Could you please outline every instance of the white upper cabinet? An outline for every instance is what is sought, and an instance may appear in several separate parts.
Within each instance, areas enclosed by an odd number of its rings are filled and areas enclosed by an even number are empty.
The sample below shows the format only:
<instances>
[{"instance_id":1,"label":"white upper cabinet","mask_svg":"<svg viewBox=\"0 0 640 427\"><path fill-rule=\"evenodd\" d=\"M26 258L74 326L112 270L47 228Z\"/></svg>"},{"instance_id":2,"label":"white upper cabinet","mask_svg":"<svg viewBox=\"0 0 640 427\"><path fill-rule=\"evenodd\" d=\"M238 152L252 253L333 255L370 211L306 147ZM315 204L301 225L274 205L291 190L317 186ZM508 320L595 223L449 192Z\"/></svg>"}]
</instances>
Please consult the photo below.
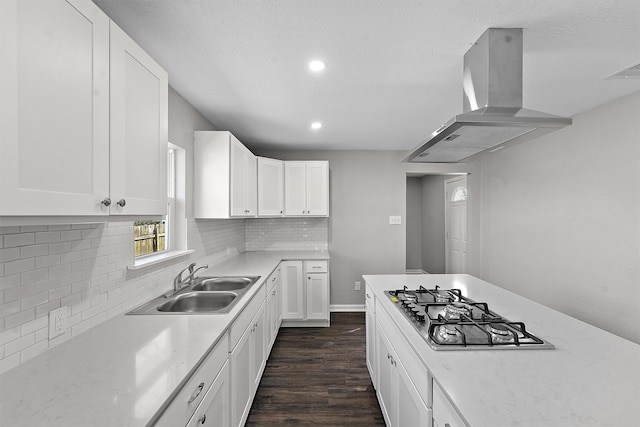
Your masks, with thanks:
<instances>
[{"instance_id":1,"label":"white upper cabinet","mask_svg":"<svg viewBox=\"0 0 640 427\"><path fill-rule=\"evenodd\" d=\"M2 71L0 75L0 135L0 172L0 215L99 215L109 212L100 202L109 196L109 18L89 0L48 0L44 1L3 0L0 4L0 54L2 58Z\"/></svg>"},{"instance_id":2,"label":"white upper cabinet","mask_svg":"<svg viewBox=\"0 0 640 427\"><path fill-rule=\"evenodd\" d=\"M112 202L110 214L141 215L165 215L167 208L167 197L166 184L167 180L168 124L168 77L166 72L131 39L118 27L112 21L111 26L111 58L110 159L110 191Z\"/></svg>"},{"instance_id":3,"label":"white upper cabinet","mask_svg":"<svg viewBox=\"0 0 640 427\"><path fill-rule=\"evenodd\" d=\"M0 216L96 216L113 214L156 215L166 213L167 89L167 76L148 56L114 25L110 28L110 19L89 0L9 0L0 2L0 55L3 59L3 70L0 74L0 149L3 153L0 157Z\"/></svg>"},{"instance_id":4,"label":"white upper cabinet","mask_svg":"<svg viewBox=\"0 0 640 427\"><path fill-rule=\"evenodd\" d=\"M196 218L213 218L252 217L256 216L257 206L257 158L243 144L228 131L196 131L195 135L194 148L194 214Z\"/></svg>"},{"instance_id":5,"label":"white upper cabinet","mask_svg":"<svg viewBox=\"0 0 640 427\"><path fill-rule=\"evenodd\" d=\"M284 212L284 162L280 160L258 157L258 216L263 217L283 216Z\"/></svg>"},{"instance_id":6,"label":"white upper cabinet","mask_svg":"<svg viewBox=\"0 0 640 427\"><path fill-rule=\"evenodd\" d=\"M329 166L327 161L286 161L285 166L285 216L329 216Z\"/></svg>"}]
</instances>

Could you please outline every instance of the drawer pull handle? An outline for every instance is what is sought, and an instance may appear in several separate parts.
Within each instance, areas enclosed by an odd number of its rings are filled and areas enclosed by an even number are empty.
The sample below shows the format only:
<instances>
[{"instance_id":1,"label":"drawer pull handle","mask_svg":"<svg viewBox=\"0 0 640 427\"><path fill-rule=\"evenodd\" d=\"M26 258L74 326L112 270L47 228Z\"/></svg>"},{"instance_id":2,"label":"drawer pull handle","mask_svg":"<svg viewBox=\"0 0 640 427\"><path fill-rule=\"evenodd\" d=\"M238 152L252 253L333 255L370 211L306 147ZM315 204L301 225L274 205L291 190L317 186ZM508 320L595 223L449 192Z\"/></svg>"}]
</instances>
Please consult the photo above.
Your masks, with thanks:
<instances>
[{"instance_id":1,"label":"drawer pull handle","mask_svg":"<svg viewBox=\"0 0 640 427\"><path fill-rule=\"evenodd\" d=\"M445 423L445 427L450 427L452 426L448 423Z\"/></svg>"},{"instance_id":2,"label":"drawer pull handle","mask_svg":"<svg viewBox=\"0 0 640 427\"><path fill-rule=\"evenodd\" d=\"M204 414L197 420L202 424L204 424L206 421L206 414Z\"/></svg>"},{"instance_id":3,"label":"drawer pull handle","mask_svg":"<svg viewBox=\"0 0 640 427\"><path fill-rule=\"evenodd\" d=\"M201 382L190 398L187 403L191 403L196 400L202 391L204 387L205 383L203 382Z\"/></svg>"}]
</instances>

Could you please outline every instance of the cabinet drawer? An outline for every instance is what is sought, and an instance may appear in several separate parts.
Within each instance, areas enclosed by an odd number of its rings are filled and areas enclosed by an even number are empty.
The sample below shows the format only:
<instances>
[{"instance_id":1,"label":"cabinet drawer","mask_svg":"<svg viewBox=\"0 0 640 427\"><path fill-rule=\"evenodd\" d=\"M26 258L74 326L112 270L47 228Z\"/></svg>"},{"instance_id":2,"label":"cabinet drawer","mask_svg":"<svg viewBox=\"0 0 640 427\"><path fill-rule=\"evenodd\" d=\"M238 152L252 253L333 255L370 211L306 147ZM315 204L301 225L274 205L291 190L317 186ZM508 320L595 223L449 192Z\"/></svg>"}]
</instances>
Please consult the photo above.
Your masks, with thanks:
<instances>
[{"instance_id":1,"label":"cabinet drawer","mask_svg":"<svg viewBox=\"0 0 640 427\"><path fill-rule=\"evenodd\" d=\"M326 261L306 261L304 262L305 272L308 273L326 273L328 270L328 262Z\"/></svg>"},{"instance_id":2,"label":"cabinet drawer","mask_svg":"<svg viewBox=\"0 0 640 427\"><path fill-rule=\"evenodd\" d=\"M244 332L249 325L262 304L266 298L266 292L265 285L263 282L260 287L249 303L244 308L240 314L235 320L231 326L229 336L229 348L232 352Z\"/></svg>"},{"instance_id":3,"label":"cabinet drawer","mask_svg":"<svg viewBox=\"0 0 640 427\"><path fill-rule=\"evenodd\" d=\"M191 377L173 400L156 425L159 426L169 426L186 425L200 403L219 372L222 368L227 360L229 351L227 334L225 333L197 370Z\"/></svg>"},{"instance_id":4,"label":"cabinet drawer","mask_svg":"<svg viewBox=\"0 0 640 427\"><path fill-rule=\"evenodd\" d=\"M436 381L433 381L433 403L432 407L434 424L440 427L466 427L467 425L458 414L451 403L446 396L441 388Z\"/></svg>"},{"instance_id":5,"label":"cabinet drawer","mask_svg":"<svg viewBox=\"0 0 640 427\"><path fill-rule=\"evenodd\" d=\"M280 274L280 267L278 266L274 272L270 275L266 281L266 293L267 295L271 294L277 284L279 280Z\"/></svg>"}]
</instances>

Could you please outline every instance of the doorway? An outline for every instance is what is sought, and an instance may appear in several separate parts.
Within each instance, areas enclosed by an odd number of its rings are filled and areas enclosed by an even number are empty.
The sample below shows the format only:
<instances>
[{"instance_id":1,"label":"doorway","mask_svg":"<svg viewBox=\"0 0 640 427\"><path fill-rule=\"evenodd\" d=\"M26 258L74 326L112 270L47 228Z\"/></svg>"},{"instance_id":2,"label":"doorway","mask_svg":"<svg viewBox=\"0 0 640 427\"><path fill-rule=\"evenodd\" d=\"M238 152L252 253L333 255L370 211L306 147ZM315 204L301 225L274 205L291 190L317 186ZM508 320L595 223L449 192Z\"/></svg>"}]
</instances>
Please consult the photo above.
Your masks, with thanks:
<instances>
[{"instance_id":1,"label":"doorway","mask_svg":"<svg viewBox=\"0 0 640 427\"><path fill-rule=\"evenodd\" d=\"M467 178L465 176L446 180L445 183L445 236L446 270L446 274L457 273L467 273Z\"/></svg>"}]
</instances>

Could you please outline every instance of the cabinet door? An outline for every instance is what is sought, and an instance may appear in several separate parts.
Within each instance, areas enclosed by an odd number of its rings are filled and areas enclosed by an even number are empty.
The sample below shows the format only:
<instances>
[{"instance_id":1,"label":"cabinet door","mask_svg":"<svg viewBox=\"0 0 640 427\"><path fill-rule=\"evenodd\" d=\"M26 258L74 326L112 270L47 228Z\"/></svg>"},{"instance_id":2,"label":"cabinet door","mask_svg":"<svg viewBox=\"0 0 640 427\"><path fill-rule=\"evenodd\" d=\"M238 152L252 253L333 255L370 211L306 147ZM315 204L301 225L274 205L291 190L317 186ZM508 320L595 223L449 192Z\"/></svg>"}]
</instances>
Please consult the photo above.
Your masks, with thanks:
<instances>
[{"instance_id":1,"label":"cabinet door","mask_svg":"<svg viewBox=\"0 0 640 427\"><path fill-rule=\"evenodd\" d=\"M100 202L109 196L109 18L89 0L3 0L0 4L0 53L3 62L0 77L0 169L2 175L0 182L0 215L106 215L109 211Z\"/></svg>"},{"instance_id":2,"label":"cabinet door","mask_svg":"<svg viewBox=\"0 0 640 427\"><path fill-rule=\"evenodd\" d=\"M283 162L279 160L260 157L258 159L258 216L282 216L284 213L284 169Z\"/></svg>"},{"instance_id":3,"label":"cabinet door","mask_svg":"<svg viewBox=\"0 0 640 427\"><path fill-rule=\"evenodd\" d=\"M376 327L376 351L378 383L377 394L380 405L386 424L391 427L396 426L397 410L395 403L397 396L397 374L393 368L392 361L394 354L391 346L381 327Z\"/></svg>"},{"instance_id":4,"label":"cabinet door","mask_svg":"<svg viewBox=\"0 0 640 427\"><path fill-rule=\"evenodd\" d=\"M325 216L329 215L329 190L328 186L329 180L329 173L328 162L324 161L306 162L306 205L307 215L320 216Z\"/></svg>"},{"instance_id":5,"label":"cabinet door","mask_svg":"<svg viewBox=\"0 0 640 427\"><path fill-rule=\"evenodd\" d=\"M138 215L167 215L167 161L168 139L168 76L164 70L115 24L111 21L111 59L110 68L111 72L110 139L110 194L112 201L109 214Z\"/></svg>"},{"instance_id":6,"label":"cabinet door","mask_svg":"<svg viewBox=\"0 0 640 427\"><path fill-rule=\"evenodd\" d=\"M243 418L243 414L248 413L250 408L253 384L253 377L251 372L252 360L251 350L252 326L247 328L232 352L230 356L231 370L231 413L233 426L240 426Z\"/></svg>"},{"instance_id":7,"label":"cabinet door","mask_svg":"<svg viewBox=\"0 0 640 427\"><path fill-rule=\"evenodd\" d=\"M257 157L252 153L247 150L246 165L245 190L245 205L247 209L247 216L257 216Z\"/></svg>"},{"instance_id":8,"label":"cabinet door","mask_svg":"<svg viewBox=\"0 0 640 427\"><path fill-rule=\"evenodd\" d=\"M415 386L412 382L401 360L397 360L393 367L395 369L397 377L397 398L396 402L397 408L397 426L403 426L430 427L432 423L431 411L422 400Z\"/></svg>"},{"instance_id":9,"label":"cabinet door","mask_svg":"<svg viewBox=\"0 0 640 427\"><path fill-rule=\"evenodd\" d=\"M285 261L281 263L282 300L283 302L283 319L295 319L300 320L304 319L305 315L304 305L305 301L304 294L304 285L302 273L302 261Z\"/></svg>"},{"instance_id":10,"label":"cabinet door","mask_svg":"<svg viewBox=\"0 0 640 427\"><path fill-rule=\"evenodd\" d=\"M257 209L257 158L252 153L233 136L231 136L230 159L231 175L230 190L230 208L231 216L255 216Z\"/></svg>"},{"instance_id":11,"label":"cabinet door","mask_svg":"<svg viewBox=\"0 0 640 427\"><path fill-rule=\"evenodd\" d=\"M306 162L285 162L285 216L301 216L306 215L306 203Z\"/></svg>"},{"instance_id":12,"label":"cabinet door","mask_svg":"<svg viewBox=\"0 0 640 427\"><path fill-rule=\"evenodd\" d=\"M329 304L328 297L329 291L328 280L328 276L325 272L321 274L307 274L306 305L306 318L310 320L323 320L329 318Z\"/></svg>"},{"instance_id":13,"label":"cabinet door","mask_svg":"<svg viewBox=\"0 0 640 427\"><path fill-rule=\"evenodd\" d=\"M229 395L230 389L229 362L226 362L207 392L203 400L190 420L186 427L205 426L214 427L228 427L231 425L230 414Z\"/></svg>"},{"instance_id":14,"label":"cabinet door","mask_svg":"<svg viewBox=\"0 0 640 427\"><path fill-rule=\"evenodd\" d=\"M377 381L375 367L375 341L375 322L374 301L372 292L367 288L365 293L366 297L366 351L366 362L374 388L377 388Z\"/></svg>"},{"instance_id":15,"label":"cabinet door","mask_svg":"<svg viewBox=\"0 0 640 427\"><path fill-rule=\"evenodd\" d=\"M264 304L254 319L253 328L251 352L252 352L252 364L251 368L252 376L252 396L254 395L259 385L262 374L266 364L266 356L267 344L265 338L266 331L265 316L265 306Z\"/></svg>"}]
</instances>

